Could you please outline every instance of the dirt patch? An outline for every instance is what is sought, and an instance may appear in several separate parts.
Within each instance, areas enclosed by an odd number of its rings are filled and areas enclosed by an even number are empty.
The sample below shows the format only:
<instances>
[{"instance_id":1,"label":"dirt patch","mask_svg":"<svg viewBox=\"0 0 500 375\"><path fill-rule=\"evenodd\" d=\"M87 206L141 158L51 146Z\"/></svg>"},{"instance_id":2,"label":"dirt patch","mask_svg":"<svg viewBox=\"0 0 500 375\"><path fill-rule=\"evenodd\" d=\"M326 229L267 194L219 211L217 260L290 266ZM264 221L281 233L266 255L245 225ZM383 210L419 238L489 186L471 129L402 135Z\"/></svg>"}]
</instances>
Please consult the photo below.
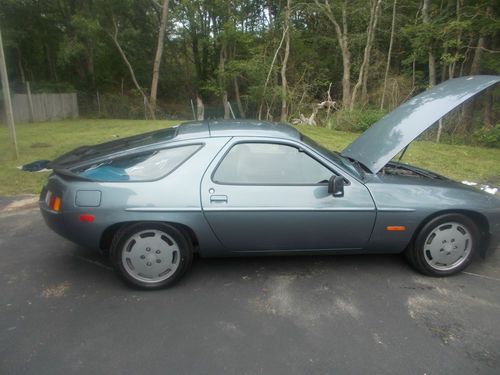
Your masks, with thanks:
<instances>
[{"instance_id":1,"label":"dirt patch","mask_svg":"<svg viewBox=\"0 0 500 375\"><path fill-rule=\"evenodd\" d=\"M70 288L71 284L67 281L63 282L63 283L45 288L42 293L42 296L46 298L57 298L64 297L68 289Z\"/></svg>"},{"instance_id":2,"label":"dirt patch","mask_svg":"<svg viewBox=\"0 0 500 375\"><path fill-rule=\"evenodd\" d=\"M422 277L417 277L414 282L418 286L435 286L429 289L417 287L407 300L407 306L410 317L419 325L428 330L431 335L437 338L445 345L463 350L469 357L485 362L491 367L497 366L500 359L495 349L498 343L498 337L492 332L488 322L469 318L476 316L481 316L486 313L500 314L500 304L470 293L467 287L463 285L456 285L445 279L429 281Z\"/></svg>"},{"instance_id":3,"label":"dirt patch","mask_svg":"<svg viewBox=\"0 0 500 375\"><path fill-rule=\"evenodd\" d=\"M262 289L262 295L251 301L251 306L259 312L273 315L289 319L299 326L304 327L309 327L314 326L322 321L327 321L334 318L344 318L350 320L358 320L363 314L356 304L354 300L347 295L350 293L344 293L344 296L340 297L338 291L324 285L320 285L312 290L312 292L307 293L301 288L302 283L295 283L300 277L297 275L280 275L269 278Z\"/></svg>"},{"instance_id":4,"label":"dirt patch","mask_svg":"<svg viewBox=\"0 0 500 375\"><path fill-rule=\"evenodd\" d=\"M17 210L33 208L37 207L38 203L38 195L27 195L25 196L16 197L10 198L2 198L0 201L0 213L16 211Z\"/></svg>"},{"instance_id":5,"label":"dirt patch","mask_svg":"<svg viewBox=\"0 0 500 375\"><path fill-rule=\"evenodd\" d=\"M31 144L30 148L44 148L53 147L50 144L46 143L38 142L39 143L35 143Z\"/></svg>"}]
</instances>

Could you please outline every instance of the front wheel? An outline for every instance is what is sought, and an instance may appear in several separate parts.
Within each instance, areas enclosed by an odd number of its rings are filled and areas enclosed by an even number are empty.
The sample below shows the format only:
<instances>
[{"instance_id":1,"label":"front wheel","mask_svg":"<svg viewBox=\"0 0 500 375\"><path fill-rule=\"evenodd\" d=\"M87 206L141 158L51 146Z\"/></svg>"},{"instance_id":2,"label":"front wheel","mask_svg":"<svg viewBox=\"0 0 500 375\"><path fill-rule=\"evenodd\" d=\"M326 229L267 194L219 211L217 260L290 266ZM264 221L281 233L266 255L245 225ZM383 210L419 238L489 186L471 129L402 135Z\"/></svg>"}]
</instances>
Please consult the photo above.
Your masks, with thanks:
<instances>
[{"instance_id":1,"label":"front wheel","mask_svg":"<svg viewBox=\"0 0 500 375\"><path fill-rule=\"evenodd\" d=\"M191 264L193 251L190 241L177 229L172 226L161 223L138 223L124 227L115 235L111 248L111 258L115 269L121 278L135 286L146 289L156 289L172 285L181 277Z\"/></svg>"},{"instance_id":2,"label":"front wheel","mask_svg":"<svg viewBox=\"0 0 500 375\"><path fill-rule=\"evenodd\" d=\"M478 246L479 238L479 233L477 227L474 222L464 215L456 214L445 214L430 220L420 231L414 241L406 251L407 260L419 271L424 274L432 276L446 276L458 273L467 267L471 262Z\"/></svg>"}]
</instances>

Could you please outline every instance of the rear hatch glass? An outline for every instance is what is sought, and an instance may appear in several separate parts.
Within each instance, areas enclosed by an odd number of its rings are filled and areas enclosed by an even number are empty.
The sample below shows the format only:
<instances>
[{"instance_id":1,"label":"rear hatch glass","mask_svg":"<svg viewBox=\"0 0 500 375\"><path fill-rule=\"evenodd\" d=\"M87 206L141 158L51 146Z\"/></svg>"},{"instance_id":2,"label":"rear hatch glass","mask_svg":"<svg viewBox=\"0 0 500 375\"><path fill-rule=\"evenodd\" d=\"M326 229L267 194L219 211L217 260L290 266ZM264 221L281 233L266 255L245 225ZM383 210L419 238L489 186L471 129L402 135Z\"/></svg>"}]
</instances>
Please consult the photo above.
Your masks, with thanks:
<instances>
[{"instance_id":1,"label":"rear hatch glass","mask_svg":"<svg viewBox=\"0 0 500 375\"><path fill-rule=\"evenodd\" d=\"M54 169L65 169L72 165L79 164L88 160L91 160L117 152L162 142L170 140L175 137L178 127L171 127L159 130L100 144L91 146L83 146L75 149L61 156L50 163L50 167Z\"/></svg>"}]
</instances>

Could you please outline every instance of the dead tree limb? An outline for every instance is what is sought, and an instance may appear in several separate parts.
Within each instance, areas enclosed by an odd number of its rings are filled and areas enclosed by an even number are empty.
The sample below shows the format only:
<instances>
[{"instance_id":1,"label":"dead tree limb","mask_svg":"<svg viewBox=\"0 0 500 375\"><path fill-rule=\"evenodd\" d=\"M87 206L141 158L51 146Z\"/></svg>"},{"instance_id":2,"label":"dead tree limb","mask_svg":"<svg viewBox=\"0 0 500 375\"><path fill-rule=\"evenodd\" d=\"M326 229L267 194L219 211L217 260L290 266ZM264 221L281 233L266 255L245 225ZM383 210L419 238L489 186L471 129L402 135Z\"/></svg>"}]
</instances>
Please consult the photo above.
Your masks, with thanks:
<instances>
[{"instance_id":1,"label":"dead tree limb","mask_svg":"<svg viewBox=\"0 0 500 375\"><path fill-rule=\"evenodd\" d=\"M114 42L123 60L127 66L131 76L133 82L136 88L140 93L143 97L150 115L154 119L154 112L144 91L137 81L135 73L133 68L119 42L118 38L118 34L119 30L118 25L114 17L112 17L112 21L114 28L114 33L107 32Z\"/></svg>"},{"instance_id":2,"label":"dead tree limb","mask_svg":"<svg viewBox=\"0 0 500 375\"><path fill-rule=\"evenodd\" d=\"M280 42L276 50L272 61L269 69L265 83L263 88L262 99L259 107L258 118L260 121L261 119L263 106L268 83L276 60L280 50L286 37L287 31L288 33L288 28L285 28L283 31L282 37Z\"/></svg>"},{"instance_id":3,"label":"dead tree limb","mask_svg":"<svg viewBox=\"0 0 500 375\"><path fill-rule=\"evenodd\" d=\"M367 35L366 44L364 50L364 55L363 59L358 76L358 80L353 89L350 104L350 110L353 110L355 103L358 89L362 86L364 80L368 73L368 69L372 46L373 46L375 32L378 20L378 16L381 3L381 0L378 0L372 4L370 15L370 19L369 23L367 27Z\"/></svg>"}]
</instances>

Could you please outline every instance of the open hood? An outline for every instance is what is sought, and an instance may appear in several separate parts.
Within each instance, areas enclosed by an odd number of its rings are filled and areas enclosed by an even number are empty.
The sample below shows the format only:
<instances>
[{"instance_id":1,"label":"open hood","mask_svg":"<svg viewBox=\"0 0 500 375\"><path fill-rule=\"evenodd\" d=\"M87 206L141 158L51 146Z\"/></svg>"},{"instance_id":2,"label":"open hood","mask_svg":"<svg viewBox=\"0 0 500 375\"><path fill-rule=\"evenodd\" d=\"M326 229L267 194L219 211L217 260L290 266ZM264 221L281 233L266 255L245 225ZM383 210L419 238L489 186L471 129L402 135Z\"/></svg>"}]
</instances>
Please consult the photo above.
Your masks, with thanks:
<instances>
[{"instance_id":1,"label":"open hood","mask_svg":"<svg viewBox=\"0 0 500 375\"><path fill-rule=\"evenodd\" d=\"M449 80L434 87L412 98L378 121L342 151L343 156L354 159L366 166L374 175L381 169L395 156L418 136L446 114L473 96L500 81L500 76L484 76L463 77Z\"/></svg>"}]
</instances>

